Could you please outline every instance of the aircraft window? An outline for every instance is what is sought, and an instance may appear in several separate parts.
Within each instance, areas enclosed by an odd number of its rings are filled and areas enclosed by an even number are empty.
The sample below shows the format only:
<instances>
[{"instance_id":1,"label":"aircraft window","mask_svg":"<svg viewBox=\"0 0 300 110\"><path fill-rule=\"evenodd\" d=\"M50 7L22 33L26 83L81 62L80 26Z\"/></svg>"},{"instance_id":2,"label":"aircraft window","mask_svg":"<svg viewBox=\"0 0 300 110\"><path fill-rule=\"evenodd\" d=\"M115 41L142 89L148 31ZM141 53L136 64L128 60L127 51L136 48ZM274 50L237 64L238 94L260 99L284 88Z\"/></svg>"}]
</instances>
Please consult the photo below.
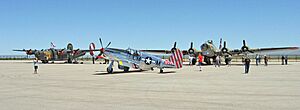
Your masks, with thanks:
<instances>
[{"instance_id":1,"label":"aircraft window","mask_svg":"<svg viewBox=\"0 0 300 110\"><path fill-rule=\"evenodd\" d=\"M135 51L134 55L136 56L140 56L140 52L136 50Z\"/></svg>"},{"instance_id":2,"label":"aircraft window","mask_svg":"<svg viewBox=\"0 0 300 110\"><path fill-rule=\"evenodd\" d=\"M201 46L202 50L207 50L208 49L208 45L206 44L204 44Z\"/></svg>"},{"instance_id":3,"label":"aircraft window","mask_svg":"<svg viewBox=\"0 0 300 110\"><path fill-rule=\"evenodd\" d=\"M129 54L133 55L134 53L134 51L132 49L128 48L127 50Z\"/></svg>"},{"instance_id":4,"label":"aircraft window","mask_svg":"<svg viewBox=\"0 0 300 110\"><path fill-rule=\"evenodd\" d=\"M134 52L133 50L132 50L130 50L130 54L132 54L133 56Z\"/></svg>"}]
</instances>

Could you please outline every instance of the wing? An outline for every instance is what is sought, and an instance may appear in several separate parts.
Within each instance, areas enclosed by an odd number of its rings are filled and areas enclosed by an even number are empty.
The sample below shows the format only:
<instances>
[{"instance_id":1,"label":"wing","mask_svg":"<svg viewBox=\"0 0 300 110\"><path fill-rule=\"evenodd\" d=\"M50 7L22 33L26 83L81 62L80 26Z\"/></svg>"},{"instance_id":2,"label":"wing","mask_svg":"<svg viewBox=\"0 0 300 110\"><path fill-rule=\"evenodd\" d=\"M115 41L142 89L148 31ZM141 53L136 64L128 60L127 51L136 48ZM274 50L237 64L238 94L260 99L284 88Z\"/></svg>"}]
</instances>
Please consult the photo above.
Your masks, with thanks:
<instances>
[{"instance_id":1,"label":"wing","mask_svg":"<svg viewBox=\"0 0 300 110\"><path fill-rule=\"evenodd\" d=\"M289 50L296 50L300 48L298 47L279 47L277 48L262 48L254 49L250 49L250 51L257 52L261 52L272 51L276 51Z\"/></svg>"},{"instance_id":2,"label":"wing","mask_svg":"<svg viewBox=\"0 0 300 110\"><path fill-rule=\"evenodd\" d=\"M36 50L28 49L29 50L21 49L23 50L14 49L13 51L26 52L27 55L31 55L35 53L37 50L35 49Z\"/></svg>"},{"instance_id":3,"label":"wing","mask_svg":"<svg viewBox=\"0 0 300 110\"><path fill-rule=\"evenodd\" d=\"M100 51L100 49L96 49L90 50L85 49L83 50L79 50L85 52L96 51Z\"/></svg>"},{"instance_id":4,"label":"wing","mask_svg":"<svg viewBox=\"0 0 300 110\"><path fill-rule=\"evenodd\" d=\"M257 53L261 53L264 52L262 53L275 52L290 51L296 50L300 48L298 47L278 47L274 48L263 48L249 49L250 54L251 53L255 53L253 54ZM232 50L228 52L232 54L232 55L236 55L244 53L241 51L243 50L238 49L234 49L236 50Z\"/></svg>"},{"instance_id":5,"label":"wing","mask_svg":"<svg viewBox=\"0 0 300 110\"><path fill-rule=\"evenodd\" d=\"M152 53L165 54L170 54L172 52L169 50L139 50L142 52Z\"/></svg>"},{"instance_id":6,"label":"wing","mask_svg":"<svg viewBox=\"0 0 300 110\"><path fill-rule=\"evenodd\" d=\"M21 50L15 49L12 51L16 51L23 52L30 51L28 50L23 49Z\"/></svg>"},{"instance_id":7,"label":"wing","mask_svg":"<svg viewBox=\"0 0 300 110\"><path fill-rule=\"evenodd\" d=\"M171 50L140 50L140 51L149 53L160 54L171 54L172 53ZM182 54L185 55L189 55L189 54L188 50L182 50ZM195 51L195 54L197 54L201 53L201 51Z\"/></svg>"}]
</instances>

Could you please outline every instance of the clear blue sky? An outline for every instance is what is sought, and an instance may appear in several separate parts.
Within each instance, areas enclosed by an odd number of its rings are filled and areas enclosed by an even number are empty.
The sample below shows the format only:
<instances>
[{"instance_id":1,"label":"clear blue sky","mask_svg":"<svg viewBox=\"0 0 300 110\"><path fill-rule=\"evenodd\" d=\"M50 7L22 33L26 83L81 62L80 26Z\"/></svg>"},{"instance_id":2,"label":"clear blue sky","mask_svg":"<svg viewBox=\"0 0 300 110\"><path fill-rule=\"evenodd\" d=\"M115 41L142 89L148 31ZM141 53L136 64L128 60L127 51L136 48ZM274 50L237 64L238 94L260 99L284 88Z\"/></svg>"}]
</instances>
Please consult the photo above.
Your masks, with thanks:
<instances>
[{"instance_id":1,"label":"clear blue sky","mask_svg":"<svg viewBox=\"0 0 300 110\"><path fill-rule=\"evenodd\" d=\"M125 48L130 47L140 49L170 49L174 41L178 41L178 47L185 49L189 48L190 43L192 40L198 49L204 41L212 39L216 44L221 36L226 41L229 48L240 48L242 44L242 40L245 39L250 47L269 47L292 46L299 46L300 42L300 0L207 0L203 1L199 0L107 0L103 1L99 0L0 0L0 54L25 54L23 53L13 52L12 49L24 49L34 48L38 49L49 48L51 40L60 48L65 48L68 42L72 42L75 48L88 49L89 42L94 42L99 49L98 37L102 37L105 44L111 41L112 43L111 47Z\"/></svg>"}]
</instances>

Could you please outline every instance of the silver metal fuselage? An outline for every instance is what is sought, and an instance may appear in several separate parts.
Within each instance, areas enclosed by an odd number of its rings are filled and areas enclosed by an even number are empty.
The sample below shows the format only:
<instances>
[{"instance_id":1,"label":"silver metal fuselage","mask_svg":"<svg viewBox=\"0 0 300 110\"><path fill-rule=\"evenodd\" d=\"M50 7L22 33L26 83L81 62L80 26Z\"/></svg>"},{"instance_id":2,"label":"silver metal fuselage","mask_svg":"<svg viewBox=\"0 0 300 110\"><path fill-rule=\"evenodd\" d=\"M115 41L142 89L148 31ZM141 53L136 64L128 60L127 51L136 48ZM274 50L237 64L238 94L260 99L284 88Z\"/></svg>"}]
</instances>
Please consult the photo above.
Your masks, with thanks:
<instances>
[{"instance_id":1,"label":"silver metal fuselage","mask_svg":"<svg viewBox=\"0 0 300 110\"><path fill-rule=\"evenodd\" d=\"M123 50L125 49L106 48L104 52L106 59L113 61L117 61L119 66L124 66L133 68L137 69L148 70L152 68L174 68L175 66L176 65L165 64L165 60L157 56L136 50L128 48L129 49Z\"/></svg>"}]
</instances>

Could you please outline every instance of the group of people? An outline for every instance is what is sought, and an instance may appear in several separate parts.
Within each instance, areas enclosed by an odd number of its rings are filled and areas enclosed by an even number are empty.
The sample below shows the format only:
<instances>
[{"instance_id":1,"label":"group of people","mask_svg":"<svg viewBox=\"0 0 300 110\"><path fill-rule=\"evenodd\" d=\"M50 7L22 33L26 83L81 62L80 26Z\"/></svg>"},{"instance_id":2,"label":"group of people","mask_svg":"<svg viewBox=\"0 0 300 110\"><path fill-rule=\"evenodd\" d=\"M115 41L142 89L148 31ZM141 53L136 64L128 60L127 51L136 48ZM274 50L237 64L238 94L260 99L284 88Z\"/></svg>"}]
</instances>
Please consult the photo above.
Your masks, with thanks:
<instances>
[{"instance_id":1,"label":"group of people","mask_svg":"<svg viewBox=\"0 0 300 110\"><path fill-rule=\"evenodd\" d=\"M250 64L251 60L249 57L249 56L246 55L245 57L242 57L242 62L244 63L245 69L245 74L248 74L250 68ZM261 60L260 54L259 56L257 53L255 58L256 60L256 66L258 66L260 64ZM269 59L265 54L264 56L264 65L267 66L268 64Z\"/></svg>"},{"instance_id":2,"label":"group of people","mask_svg":"<svg viewBox=\"0 0 300 110\"><path fill-rule=\"evenodd\" d=\"M256 54L256 58L255 56L256 62L256 66L257 66L261 63L261 59L260 55ZM268 63L269 59L267 55L264 55L264 59L263 57L264 61L264 65L267 66L268 66Z\"/></svg>"},{"instance_id":3,"label":"group of people","mask_svg":"<svg viewBox=\"0 0 300 110\"><path fill-rule=\"evenodd\" d=\"M242 56L242 61L245 67L245 74L249 73L251 59L247 55L243 57ZM214 60L214 66L216 67L220 67L221 63L221 58L220 56L216 56L216 58ZM202 71L201 65L203 64L204 55L203 57L200 53L198 56L198 66L200 67L200 71ZM224 58L225 60L225 64L229 66L230 66L231 62L231 60L232 60L230 55L225 55ZM282 65L287 65L288 60L288 56L282 56ZM255 58L256 60L256 66L258 66L261 62L261 56L257 54ZM263 56L264 64L266 66L268 66L269 59L270 58L266 55Z\"/></svg>"},{"instance_id":4,"label":"group of people","mask_svg":"<svg viewBox=\"0 0 300 110\"><path fill-rule=\"evenodd\" d=\"M221 65L221 58L222 57L218 56L214 59L214 63L215 67L220 67ZM200 69L201 72L202 70L201 65L203 64L204 56L203 57L200 53L198 56L198 65ZM231 56L227 55L225 55L225 64L229 66L230 66L231 62ZM190 56L189 58L190 62L189 65L193 64L191 62L193 57Z\"/></svg>"},{"instance_id":5,"label":"group of people","mask_svg":"<svg viewBox=\"0 0 300 110\"><path fill-rule=\"evenodd\" d=\"M216 56L215 60L214 58L214 63L215 67L220 67L221 63L221 56L217 55L219 56ZM226 65L230 66L231 62L232 59L230 55L225 55L224 57L225 61L225 65Z\"/></svg>"}]
</instances>

